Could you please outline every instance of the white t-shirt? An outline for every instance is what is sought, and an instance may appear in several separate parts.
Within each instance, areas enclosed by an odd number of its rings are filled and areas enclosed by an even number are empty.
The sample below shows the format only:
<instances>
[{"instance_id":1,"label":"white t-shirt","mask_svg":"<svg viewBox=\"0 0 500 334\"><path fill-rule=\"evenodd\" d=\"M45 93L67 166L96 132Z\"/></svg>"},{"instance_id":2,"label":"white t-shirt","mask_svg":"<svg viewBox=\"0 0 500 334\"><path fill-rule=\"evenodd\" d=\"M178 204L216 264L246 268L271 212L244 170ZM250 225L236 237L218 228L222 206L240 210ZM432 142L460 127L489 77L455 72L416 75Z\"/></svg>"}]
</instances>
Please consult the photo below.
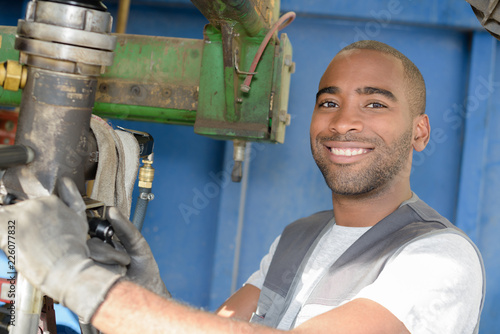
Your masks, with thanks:
<instances>
[{"instance_id":1,"label":"white t-shirt","mask_svg":"<svg viewBox=\"0 0 500 334\"><path fill-rule=\"evenodd\" d=\"M474 247L464 238L455 234L439 234L412 242L387 264L375 282L361 290L353 299L366 298L376 302L388 309L414 334L423 333L455 334L460 333L472 333L476 323L482 296L482 271L480 262ZM294 320L294 315L298 312L295 327L309 319L350 301L346 300L334 306L328 306L309 304L303 308L302 306L326 270L364 233L370 228L337 226L332 220L329 225L329 229L319 242L305 268L291 304L277 328L288 329ZM252 274L245 284L251 284L261 289L271 261L279 241L279 236L271 246L268 254L262 259L259 270Z\"/></svg>"}]
</instances>

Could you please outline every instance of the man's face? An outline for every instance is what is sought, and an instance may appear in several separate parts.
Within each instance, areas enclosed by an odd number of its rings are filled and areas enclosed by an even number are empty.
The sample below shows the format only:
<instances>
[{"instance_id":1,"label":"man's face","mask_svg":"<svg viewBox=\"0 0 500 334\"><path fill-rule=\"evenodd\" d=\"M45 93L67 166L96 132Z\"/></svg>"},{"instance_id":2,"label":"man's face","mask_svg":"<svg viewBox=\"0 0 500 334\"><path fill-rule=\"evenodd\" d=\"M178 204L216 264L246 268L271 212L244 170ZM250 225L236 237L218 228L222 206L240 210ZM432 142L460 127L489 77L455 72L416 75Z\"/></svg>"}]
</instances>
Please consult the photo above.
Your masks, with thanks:
<instances>
[{"instance_id":1,"label":"man's face","mask_svg":"<svg viewBox=\"0 0 500 334\"><path fill-rule=\"evenodd\" d=\"M330 64L320 81L318 95L311 122L310 130L312 154L328 185L334 194L345 195L360 195L372 193L391 186L396 180L408 180L411 161L413 124L408 101L404 92L405 83L402 63L398 59L375 50L351 50L337 55Z\"/></svg>"}]
</instances>

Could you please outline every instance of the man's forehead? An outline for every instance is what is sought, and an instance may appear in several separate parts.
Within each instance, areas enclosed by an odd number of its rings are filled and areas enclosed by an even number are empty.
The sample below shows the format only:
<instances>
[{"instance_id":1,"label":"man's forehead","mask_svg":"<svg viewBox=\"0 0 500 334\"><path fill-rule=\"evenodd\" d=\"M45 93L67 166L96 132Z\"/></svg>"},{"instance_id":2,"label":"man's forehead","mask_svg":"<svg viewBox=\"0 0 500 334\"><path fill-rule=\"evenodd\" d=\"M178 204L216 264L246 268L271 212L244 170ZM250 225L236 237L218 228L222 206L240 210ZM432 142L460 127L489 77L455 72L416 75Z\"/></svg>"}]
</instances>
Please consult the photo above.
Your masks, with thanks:
<instances>
[{"instance_id":1,"label":"man's forehead","mask_svg":"<svg viewBox=\"0 0 500 334\"><path fill-rule=\"evenodd\" d=\"M367 49L354 49L339 52L332 60L325 71L319 83L319 89L333 85L331 81L339 77L349 76L353 79L361 77L367 80L382 81L390 78L399 82L404 81L404 70L401 60L389 54L377 50Z\"/></svg>"},{"instance_id":2,"label":"man's forehead","mask_svg":"<svg viewBox=\"0 0 500 334\"><path fill-rule=\"evenodd\" d=\"M342 50L338 53L335 56L332 60L340 59L355 60L360 59L371 58L384 59L391 62L399 63L401 61L393 55L386 52L380 50L370 49L350 49L348 50Z\"/></svg>"}]
</instances>

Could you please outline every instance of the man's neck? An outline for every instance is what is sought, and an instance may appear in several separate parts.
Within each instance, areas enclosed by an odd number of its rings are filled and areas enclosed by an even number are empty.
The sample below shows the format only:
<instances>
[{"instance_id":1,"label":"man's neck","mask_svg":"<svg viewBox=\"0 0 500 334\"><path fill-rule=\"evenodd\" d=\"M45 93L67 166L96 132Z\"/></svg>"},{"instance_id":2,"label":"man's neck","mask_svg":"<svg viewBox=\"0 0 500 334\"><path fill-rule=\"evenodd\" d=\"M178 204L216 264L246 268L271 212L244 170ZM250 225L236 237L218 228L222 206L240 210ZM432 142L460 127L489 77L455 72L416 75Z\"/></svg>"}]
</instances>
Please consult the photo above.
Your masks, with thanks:
<instances>
[{"instance_id":1,"label":"man's neck","mask_svg":"<svg viewBox=\"0 0 500 334\"><path fill-rule=\"evenodd\" d=\"M353 196L349 196L332 194L333 205L336 224L341 226L358 227L365 227L374 225L393 212L405 201L410 199L412 195L409 184L393 187L389 190L381 191L379 193Z\"/></svg>"}]
</instances>

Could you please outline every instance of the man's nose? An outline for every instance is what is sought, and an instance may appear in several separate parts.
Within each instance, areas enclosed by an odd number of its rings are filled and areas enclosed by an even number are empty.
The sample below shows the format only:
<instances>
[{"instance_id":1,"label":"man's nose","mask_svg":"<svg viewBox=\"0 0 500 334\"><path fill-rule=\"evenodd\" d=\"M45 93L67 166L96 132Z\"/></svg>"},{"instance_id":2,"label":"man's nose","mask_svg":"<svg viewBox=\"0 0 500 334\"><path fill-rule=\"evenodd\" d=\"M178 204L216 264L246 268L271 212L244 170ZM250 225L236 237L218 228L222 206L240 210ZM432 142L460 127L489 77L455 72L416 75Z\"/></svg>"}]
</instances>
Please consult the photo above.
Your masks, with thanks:
<instances>
[{"instance_id":1,"label":"man's nose","mask_svg":"<svg viewBox=\"0 0 500 334\"><path fill-rule=\"evenodd\" d=\"M332 114L330 121L329 127L330 131L338 133L343 135L349 132L361 132L363 129L363 124L361 116L359 112L355 107L351 106L344 106Z\"/></svg>"}]
</instances>

